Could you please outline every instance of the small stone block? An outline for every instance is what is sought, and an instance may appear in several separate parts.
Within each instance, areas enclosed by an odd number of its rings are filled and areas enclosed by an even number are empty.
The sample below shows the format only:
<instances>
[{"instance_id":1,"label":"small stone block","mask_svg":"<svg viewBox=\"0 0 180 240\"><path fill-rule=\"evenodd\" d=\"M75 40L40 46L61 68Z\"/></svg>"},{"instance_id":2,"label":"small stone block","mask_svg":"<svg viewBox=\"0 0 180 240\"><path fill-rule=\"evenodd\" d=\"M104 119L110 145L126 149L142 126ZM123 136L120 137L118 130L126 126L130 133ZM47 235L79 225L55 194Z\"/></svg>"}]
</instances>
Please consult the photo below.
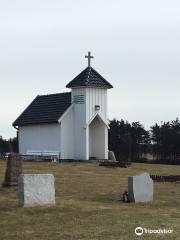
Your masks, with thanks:
<instances>
[{"instance_id":1,"label":"small stone block","mask_svg":"<svg viewBox=\"0 0 180 240\"><path fill-rule=\"evenodd\" d=\"M128 180L128 188L129 198L130 202L148 202L153 200L153 181L148 173L140 173L140 174L133 176L129 177Z\"/></svg>"},{"instance_id":2,"label":"small stone block","mask_svg":"<svg viewBox=\"0 0 180 240\"><path fill-rule=\"evenodd\" d=\"M116 161L116 159L115 155L113 151L108 151L108 160L115 161Z\"/></svg>"},{"instance_id":3,"label":"small stone block","mask_svg":"<svg viewBox=\"0 0 180 240\"><path fill-rule=\"evenodd\" d=\"M21 174L19 177L19 183L18 181L19 191L19 205L21 206L25 206L44 205L55 204L55 195L54 176L51 174Z\"/></svg>"}]
</instances>

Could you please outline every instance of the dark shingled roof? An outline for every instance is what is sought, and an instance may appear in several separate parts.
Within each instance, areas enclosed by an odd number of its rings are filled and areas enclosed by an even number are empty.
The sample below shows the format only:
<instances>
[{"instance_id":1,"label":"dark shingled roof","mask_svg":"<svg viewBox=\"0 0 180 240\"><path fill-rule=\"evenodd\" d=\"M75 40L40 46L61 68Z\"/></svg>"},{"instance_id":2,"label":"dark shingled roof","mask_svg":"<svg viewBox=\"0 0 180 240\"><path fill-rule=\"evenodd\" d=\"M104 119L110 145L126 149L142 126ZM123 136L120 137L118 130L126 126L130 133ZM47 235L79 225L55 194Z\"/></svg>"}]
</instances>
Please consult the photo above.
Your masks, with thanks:
<instances>
[{"instance_id":1,"label":"dark shingled roof","mask_svg":"<svg viewBox=\"0 0 180 240\"><path fill-rule=\"evenodd\" d=\"M70 82L66 85L67 88L82 87L91 87L108 88L113 88L113 86L107 81L96 71L91 67L88 67L84 70Z\"/></svg>"},{"instance_id":2,"label":"dark shingled roof","mask_svg":"<svg viewBox=\"0 0 180 240\"><path fill-rule=\"evenodd\" d=\"M71 104L71 94L72 93L68 92L66 93L62 93L46 95L37 96L33 101L25 110L15 121L12 126L19 126L33 124L58 123L58 120L66 110Z\"/></svg>"}]
</instances>

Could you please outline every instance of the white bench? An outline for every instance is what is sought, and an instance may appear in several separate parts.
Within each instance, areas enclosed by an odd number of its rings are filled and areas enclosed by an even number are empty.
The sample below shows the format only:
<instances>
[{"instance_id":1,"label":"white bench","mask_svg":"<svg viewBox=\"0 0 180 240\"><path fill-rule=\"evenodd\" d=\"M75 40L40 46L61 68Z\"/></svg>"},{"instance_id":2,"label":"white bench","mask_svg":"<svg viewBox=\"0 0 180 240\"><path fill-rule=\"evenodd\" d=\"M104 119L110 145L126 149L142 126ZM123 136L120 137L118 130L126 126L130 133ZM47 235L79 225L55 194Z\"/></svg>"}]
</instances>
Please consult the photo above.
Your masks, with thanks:
<instances>
[{"instance_id":1,"label":"white bench","mask_svg":"<svg viewBox=\"0 0 180 240\"><path fill-rule=\"evenodd\" d=\"M27 150L26 155L37 159L40 158L50 159L54 161L56 160L56 161L60 159L60 152L58 151L42 150L44 151L34 150Z\"/></svg>"}]
</instances>

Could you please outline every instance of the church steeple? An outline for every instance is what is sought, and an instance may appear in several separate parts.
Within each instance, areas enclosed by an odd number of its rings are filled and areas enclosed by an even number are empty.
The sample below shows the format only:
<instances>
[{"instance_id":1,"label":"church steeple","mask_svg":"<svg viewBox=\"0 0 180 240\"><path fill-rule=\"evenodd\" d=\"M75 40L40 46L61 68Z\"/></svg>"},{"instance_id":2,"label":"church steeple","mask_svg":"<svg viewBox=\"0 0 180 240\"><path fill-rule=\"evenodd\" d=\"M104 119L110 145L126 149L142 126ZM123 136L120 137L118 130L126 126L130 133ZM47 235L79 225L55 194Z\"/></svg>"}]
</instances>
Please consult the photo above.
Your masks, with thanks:
<instances>
[{"instance_id":1,"label":"church steeple","mask_svg":"<svg viewBox=\"0 0 180 240\"><path fill-rule=\"evenodd\" d=\"M71 81L66 85L67 88L71 88L86 87L97 88L101 88L108 89L113 88L113 86L99 74L96 70L91 67L91 59L94 58L91 54L92 53L88 52L88 55L84 57L87 58L88 58L88 67L85 69Z\"/></svg>"}]
</instances>

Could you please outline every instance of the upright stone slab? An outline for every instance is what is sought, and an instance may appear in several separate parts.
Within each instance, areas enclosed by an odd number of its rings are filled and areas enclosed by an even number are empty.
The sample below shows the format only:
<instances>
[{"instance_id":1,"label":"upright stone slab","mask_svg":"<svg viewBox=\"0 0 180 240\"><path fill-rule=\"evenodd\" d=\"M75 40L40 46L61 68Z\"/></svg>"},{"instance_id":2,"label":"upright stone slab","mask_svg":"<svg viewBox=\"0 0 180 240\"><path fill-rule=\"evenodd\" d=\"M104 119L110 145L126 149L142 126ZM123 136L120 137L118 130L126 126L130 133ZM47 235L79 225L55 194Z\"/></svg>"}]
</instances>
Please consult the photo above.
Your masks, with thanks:
<instances>
[{"instance_id":1,"label":"upright stone slab","mask_svg":"<svg viewBox=\"0 0 180 240\"><path fill-rule=\"evenodd\" d=\"M115 155L113 151L108 151L108 160L115 161L116 161L116 159Z\"/></svg>"},{"instance_id":2,"label":"upright stone slab","mask_svg":"<svg viewBox=\"0 0 180 240\"><path fill-rule=\"evenodd\" d=\"M128 178L128 188L129 198L130 202L148 202L153 200L153 180L151 179L149 174L145 172L146 173L141 173L139 174Z\"/></svg>"},{"instance_id":3,"label":"upright stone slab","mask_svg":"<svg viewBox=\"0 0 180 240\"><path fill-rule=\"evenodd\" d=\"M21 174L19 177L19 205L22 206L45 205L48 204L55 204L55 193L54 180L54 176L51 174Z\"/></svg>"},{"instance_id":4,"label":"upright stone slab","mask_svg":"<svg viewBox=\"0 0 180 240\"><path fill-rule=\"evenodd\" d=\"M8 157L7 162L5 176L3 184L3 186L16 186L18 183L18 178L19 176L22 172L22 159L20 155L18 154L10 154Z\"/></svg>"}]
</instances>

